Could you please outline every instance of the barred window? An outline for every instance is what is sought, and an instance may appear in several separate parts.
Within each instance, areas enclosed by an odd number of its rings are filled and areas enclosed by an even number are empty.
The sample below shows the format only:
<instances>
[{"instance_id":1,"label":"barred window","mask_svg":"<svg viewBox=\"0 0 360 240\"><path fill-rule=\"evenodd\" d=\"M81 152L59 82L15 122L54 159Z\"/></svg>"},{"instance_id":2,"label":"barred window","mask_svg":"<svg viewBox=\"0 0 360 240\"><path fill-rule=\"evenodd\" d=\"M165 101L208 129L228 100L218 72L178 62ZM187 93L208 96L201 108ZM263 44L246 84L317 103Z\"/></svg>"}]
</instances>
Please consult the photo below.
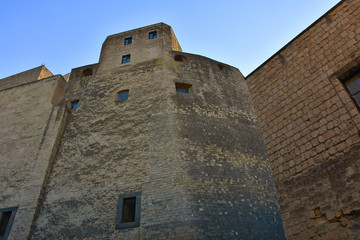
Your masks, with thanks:
<instances>
[{"instance_id":1,"label":"barred window","mask_svg":"<svg viewBox=\"0 0 360 240\"><path fill-rule=\"evenodd\" d=\"M120 229L138 227L140 224L140 216L141 192L136 192L134 193L130 193L119 195L117 212L116 221L116 229Z\"/></svg>"},{"instance_id":2,"label":"barred window","mask_svg":"<svg viewBox=\"0 0 360 240\"><path fill-rule=\"evenodd\" d=\"M135 211L136 201L136 197L132 197L128 198L124 198L123 200L122 217L122 221L123 223L130 222L134 222L135 220Z\"/></svg>"}]
</instances>

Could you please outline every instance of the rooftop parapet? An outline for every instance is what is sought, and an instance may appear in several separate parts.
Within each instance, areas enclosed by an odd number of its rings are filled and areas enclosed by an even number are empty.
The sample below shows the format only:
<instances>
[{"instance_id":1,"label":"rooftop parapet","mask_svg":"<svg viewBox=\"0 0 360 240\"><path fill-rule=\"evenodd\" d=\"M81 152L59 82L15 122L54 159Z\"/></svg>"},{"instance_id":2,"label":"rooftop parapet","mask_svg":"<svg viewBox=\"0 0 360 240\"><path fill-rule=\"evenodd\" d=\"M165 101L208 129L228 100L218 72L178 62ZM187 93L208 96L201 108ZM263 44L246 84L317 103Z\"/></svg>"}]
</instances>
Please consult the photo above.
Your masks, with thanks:
<instances>
[{"instance_id":1,"label":"rooftop parapet","mask_svg":"<svg viewBox=\"0 0 360 240\"><path fill-rule=\"evenodd\" d=\"M102 46L99 63L99 70L108 69L129 65L147 61L153 59L162 58L173 50L178 51L182 51L182 50L171 27L163 23L156 24L108 36Z\"/></svg>"},{"instance_id":2,"label":"rooftop parapet","mask_svg":"<svg viewBox=\"0 0 360 240\"><path fill-rule=\"evenodd\" d=\"M43 65L23 72L1 79L0 80L0 90L1 90L13 87L31 82L45 78L53 76L53 74Z\"/></svg>"}]
</instances>

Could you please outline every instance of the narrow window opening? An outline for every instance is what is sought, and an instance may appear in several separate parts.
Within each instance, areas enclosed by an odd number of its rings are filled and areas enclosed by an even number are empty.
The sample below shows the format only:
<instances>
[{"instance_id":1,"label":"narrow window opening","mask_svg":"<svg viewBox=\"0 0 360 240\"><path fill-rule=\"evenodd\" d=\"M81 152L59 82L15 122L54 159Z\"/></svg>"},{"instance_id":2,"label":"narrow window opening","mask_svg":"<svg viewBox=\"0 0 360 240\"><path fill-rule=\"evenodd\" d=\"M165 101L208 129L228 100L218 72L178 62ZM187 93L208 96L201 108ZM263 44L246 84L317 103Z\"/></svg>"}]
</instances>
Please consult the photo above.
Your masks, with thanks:
<instances>
[{"instance_id":1,"label":"narrow window opening","mask_svg":"<svg viewBox=\"0 0 360 240\"><path fill-rule=\"evenodd\" d=\"M154 32L150 32L149 35L149 39L152 39L157 38L157 31L152 31Z\"/></svg>"},{"instance_id":2,"label":"narrow window opening","mask_svg":"<svg viewBox=\"0 0 360 240\"><path fill-rule=\"evenodd\" d=\"M134 222L135 220L135 211L136 201L136 197L133 197L129 198L124 198L123 201L122 217L122 221L123 223L130 222Z\"/></svg>"},{"instance_id":3,"label":"narrow window opening","mask_svg":"<svg viewBox=\"0 0 360 240\"><path fill-rule=\"evenodd\" d=\"M93 70L90 68L83 70L81 76L84 77L85 77L93 75Z\"/></svg>"},{"instance_id":4,"label":"narrow window opening","mask_svg":"<svg viewBox=\"0 0 360 240\"><path fill-rule=\"evenodd\" d=\"M182 55L175 55L174 59L175 61L184 62L189 62L188 58Z\"/></svg>"},{"instance_id":5,"label":"narrow window opening","mask_svg":"<svg viewBox=\"0 0 360 240\"><path fill-rule=\"evenodd\" d=\"M6 230L10 220L12 213L12 211L5 211L7 212L3 212L1 213L0 228L0 237L4 237L5 235Z\"/></svg>"},{"instance_id":6,"label":"narrow window opening","mask_svg":"<svg viewBox=\"0 0 360 240\"><path fill-rule=\"evenodd\" d=\"M17 207L12 207L8 208L0 209L0 239L7 239L7 238L9 234L14 220Z\"/></svg>"},{"instance_id":7,"label":"narrow window opening","mask_svg":"<svg viewBox=\"0 0 360 240\"><path fill-rule=\"evenodd\" d=\"M218 65L220 71L224 70L225 67L223 66L225 65L219 64Z\"/></svg>"},{"instance_id":8,"label":"narrow window opening","mask_svg":"<svg viewBox=\"0 0 360 240\"><path fill-rule=\"evenodd\" d=\"M141 198L141 192L133 192L135 193L131 193L123 194L119 195L117 211L116 220L116 224L115 228L120 229L131 228L140 226L140 220Z\"/></svg>"},{"instance_id":9,"label":"narrow window opening","mask_svg":"<svg viewBox=\"0 0 360 240\"><path fill-rule=\"evenodd\" d=\"M193 85L182 83L175 83L176 91L178 93L183 93L187 94L189 93L192 86Z\"/></svg>"},{"instance_id":10,"label":"narrow window opening","mask_svg":"<svg viewBox=\"0 0 360 240\"><path fill-rule=\"evenodd\" d=\"M355 73L357 74L351 75L353 76L349 78L344 80L343 83L347 91L358 108L359 110L360 108L360 72Z\"/></svg>"},{"instance_id":11,"label":"narrow window opening","mask_svg":"<svg viewBox=\"0 0 360 240\"><path fill-rule=\"evenodd\" d=\"M128 37L130 38L125 38L124 43L124 45L127 45L132 44L132 37Z\"/></svg>"},{"instance_id":12,"label":"narrow window opening","mask_svg":"<svg viewBox=\"0 0 360 240\"><path fill-rule=\"evenodd\" d=\"M117 100L120 100L127 99L129 94L129 90L123 90L117 93Z\"/></svg>"},{"instance_id":13,"label":"narrow window opening","mask_svg":"<svg viewBox=\"0 0 360 240\"><path fill-rule=\"evenodd\" d=\"M131 54L122 56L122 63L125 63L130 62L130 55Z\"/></svg>"},{"instance_id":14,"label":"narrow window opening","mask_svg":"<svg viewBox=\"0 0 360 240\"><path fill-rule=\"evenodd\" d=\"M71 102L71 110L74 110L78 108L79 100L75 100Z\"/></svg>"}]
</instances>

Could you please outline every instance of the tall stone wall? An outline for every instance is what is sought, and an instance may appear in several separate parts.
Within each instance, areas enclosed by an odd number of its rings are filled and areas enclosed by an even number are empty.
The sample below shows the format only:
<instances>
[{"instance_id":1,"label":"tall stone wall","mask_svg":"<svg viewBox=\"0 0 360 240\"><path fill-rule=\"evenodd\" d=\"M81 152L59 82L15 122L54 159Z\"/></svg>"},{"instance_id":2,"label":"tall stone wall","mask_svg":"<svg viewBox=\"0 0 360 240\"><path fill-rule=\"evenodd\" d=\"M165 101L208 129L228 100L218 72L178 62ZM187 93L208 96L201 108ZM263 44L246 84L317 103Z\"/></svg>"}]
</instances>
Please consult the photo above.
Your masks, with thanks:
<instances>
[{"instance_id":1,"label":"tall stone wall","mask_svg":"<svg viewBox=\"0 0 360 240\"><path fill-rule=\"evenodd\" d=\"M284 239L275 186L245 80L237 69L200 56L170 51L177 43L171 40L172 31L162 36L166 45L157 49L156 57L145 56L143 60L120 64L117 57L124 48L123 40L129 36L144 36L143 44L134 45L135 53L139 54L153 44L153 39L147 39L148 28L115 36L120 46L113 45L115 58L106 47L106 59L117 59L115 62L101 59L99 63L75 69L71 72L63 105L67 110L66 125L47 183L36 220L32 239L202 239L217 238L236 239L240 238L267 239ZM116 218L119 196L131 193L141 193L140 223L138 227L117 229ZM176 92L175 83L192 84L189 94ZM118 93L128 89L128 98L118 100ZM71 110L71 102L79 100L78 108Z\"/></svg>"},{"instance_id":2,"label":"tall stone wall","mask_svg":"<svg viewBox=\"0 0 360 240\"><path fill-rule=\"evenodd\" d=\"M279 196L285 232L288 239L356 239L359 235L360 220L359 149L360 140L359 136L360 120L359 111L341 82L360 68L360 2L356 0L346 0L341 2L247 77L247 80L265 142L271 165L275 178Z\"/></svg>"},{"instance_id":3,"label":"tall stone wall","mask_svg":"<svg viewBox=\"0 0 360 240\"><path fill-rule=\"evenodd\" d=\"M277 202L278 199L272 174L246 82L239 70L230 66L197 55L174 52L173 58L182 60L174 63L172 72L169 72L174 82L184 83L192 85L189 94L176 93L171 96L174 106L174 128L176 139L176 145L181 154L177 159L186 171L187 180L183 185L189 199L188 201L194 216L193 223L200 231L201 238L208 239L284 239L281 216Z\"/></svg>"},{"instance_id":4,"label":"tall stone wall","mask_svg":"<svg viewBox=\"0 0 360 240\"><path fill-rule=\"evenodd\" d=\"M1 186L0 191L0 208L18 207L8 240L9 239L25 239L29 236L34 217L37 211L38 201L41 196L43 185L46 181L47 172L53 156L56 150L56 146L59 139L62 126L62 113L57 104L62 95L62 90L65 84L65 82L61 76L55 76L40 80L37 79L40 73L39 69L35 69L35 73L31 70L19 77L9 78L5 79L5 86L12 85L9 89L1 85L3 80L0 80L0 88L3 87L0 93L0 182ZM11 85L9 79L15 79Z\"/></svg>"}]
</instances>

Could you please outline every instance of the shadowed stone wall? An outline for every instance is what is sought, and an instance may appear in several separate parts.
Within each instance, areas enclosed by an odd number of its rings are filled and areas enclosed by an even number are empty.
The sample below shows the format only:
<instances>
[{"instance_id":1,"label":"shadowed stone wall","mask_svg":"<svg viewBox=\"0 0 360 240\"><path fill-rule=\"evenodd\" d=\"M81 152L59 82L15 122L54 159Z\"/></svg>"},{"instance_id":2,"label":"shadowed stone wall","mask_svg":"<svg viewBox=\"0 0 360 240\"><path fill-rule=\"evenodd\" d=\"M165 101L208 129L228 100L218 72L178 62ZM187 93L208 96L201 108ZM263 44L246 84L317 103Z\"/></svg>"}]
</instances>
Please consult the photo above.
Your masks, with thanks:
<instances>
[{"instance_id":1,"label":"shadowed stone wall","mask_svg":"<svg viewBox=\"0 0 360 240\"><path fill-rule=\"evenodd\" d=\"M174 52L172 56L184 56L184 61L176 62L171 73L174 82L180 82L192 85L189 94L178 93L172 96L175 105L174 109L175 121L174 129L177 135L177 145L181 152L179 159L187 170L188 179L185 186L194 218L193 222L201 231L201 236L207 239L280 239L284 238L274 182L262 139L246 83L242 75L236 68L196 55Z\"/></svg>"},{"instance_id":2,"label":"shadowed stone wall","mask_svg":"<svg viewBox=\"0 0 360 240\"><path fill-rule=\"evenodd\" d=\"M342 82L360 69L360 2L356 0L346 0L341 2L247 77L247 80L265 142L280 199L279 203L281 208L286 237L290 239L357 239L360 233L359 161L359 139L360 117L359 110L347 92Z\"/></svg>"}]
</instances>

